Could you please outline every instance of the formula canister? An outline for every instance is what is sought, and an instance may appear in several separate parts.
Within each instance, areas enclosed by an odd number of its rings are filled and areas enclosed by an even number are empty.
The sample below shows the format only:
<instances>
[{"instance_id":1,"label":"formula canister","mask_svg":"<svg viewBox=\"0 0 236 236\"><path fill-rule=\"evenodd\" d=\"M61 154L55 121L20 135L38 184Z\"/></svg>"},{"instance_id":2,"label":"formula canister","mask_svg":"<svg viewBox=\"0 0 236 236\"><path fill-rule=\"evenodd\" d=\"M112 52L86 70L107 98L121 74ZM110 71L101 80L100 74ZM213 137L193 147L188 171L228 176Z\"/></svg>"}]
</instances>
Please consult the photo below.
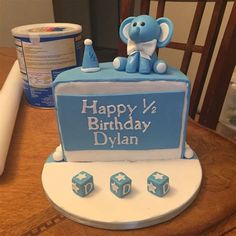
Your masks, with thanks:
<instances>
[{"instance_id":1,"label":"formula canister","mask_svg":"<svg viewBox=\"0 0 236 236\"><path fill-rule=\"evenodd\" d=\"M54 107L54 103L52 91L52 82L58 74L64 71L81 65L83 45L81 35L82 27L76 24L62 23L45 23L41 24L37 24L21 26L12 29L12 34L15 39L16 50L24 85L24 93L29 103L34 106L47 108Z\"/></svg>"}]
</instances>

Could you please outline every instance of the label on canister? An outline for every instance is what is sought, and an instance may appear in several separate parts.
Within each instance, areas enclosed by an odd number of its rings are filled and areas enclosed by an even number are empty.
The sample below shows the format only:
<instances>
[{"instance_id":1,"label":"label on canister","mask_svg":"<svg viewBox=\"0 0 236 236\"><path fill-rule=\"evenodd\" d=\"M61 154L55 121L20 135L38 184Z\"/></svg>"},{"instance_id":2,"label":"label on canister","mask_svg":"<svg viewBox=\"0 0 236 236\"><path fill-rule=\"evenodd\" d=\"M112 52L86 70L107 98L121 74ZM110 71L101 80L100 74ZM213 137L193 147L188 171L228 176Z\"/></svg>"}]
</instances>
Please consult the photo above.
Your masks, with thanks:
<instances>
[{"instance_id":1,"label":"label on canister","mask_svg":"<svg viewBox=\"0 0 236 236\"><path fill-rule=\"evenodd\" d=\"M21 72L22 74L24 85L24 92L28 102L34 106L41 107L54 107L54 101L52 91L52 83L58 74L64 71L81 65L82 57L82 50L83 44L81 38L82 27L80 25L65 23L48 23L43 24L38 24L22 26L12 29L12 33L15 39L16 50Z\"/></svg>"}]
</instances>

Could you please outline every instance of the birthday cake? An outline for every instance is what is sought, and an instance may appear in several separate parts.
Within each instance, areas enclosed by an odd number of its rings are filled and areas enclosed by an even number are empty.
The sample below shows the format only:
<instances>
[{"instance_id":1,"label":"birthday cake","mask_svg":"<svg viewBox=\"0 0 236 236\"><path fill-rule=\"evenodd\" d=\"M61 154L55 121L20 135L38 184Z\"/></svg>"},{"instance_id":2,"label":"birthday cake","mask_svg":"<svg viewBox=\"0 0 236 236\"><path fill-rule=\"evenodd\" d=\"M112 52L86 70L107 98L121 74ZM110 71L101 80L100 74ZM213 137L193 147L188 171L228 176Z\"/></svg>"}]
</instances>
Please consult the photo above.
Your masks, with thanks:
<instances>
[{"instance_id":1,"label":"birthday cake","mask_svg":"<svg viewBox=\"0 0 236 236\"><path fill-rule=\"evenodd\" d=\"M126 160L134 161L152 159L184 158L185 148L185 141L190 88L189 81L187 77L177 70L173 68L169 68L164 75L152 73L148 74L132 73L128 73L114 70L112 63L100 63L101 70L95 73L84 73L78 68L62 73L58 77L54 84L54 90L58 121L64 158L68 161L103 161Z\"/></svg>"},{"instance_id":2,"label":"birthday cake","mask_svg":"<svg viewBox=\"0 0 236 236\"><path fill-rule=\"evenodd\" d=\"M120 28L120 36L123 42L127 44L127 51L128 57L117 57L112 62L98 63L96 55L93 49L91 40L85 40L85 48L82 66L60 73L53 83L54 98L61 144L49 158L43 169L43 184L48 196L56 206L71 219L97 227L119 229L141 227L164 221L177 215L192 202L199 188L201 179L201 168L194 152L186 143L186 133L190 95L190 81L182 72L168 65L165 61L158 59L155 52L156 48L164 47L170 42L173 32L172 22L166 18L153 19L151 16L130 17L123 21ZM118 204L117 212L126 209L128 200L131 211L127 213L129 220L123 218L122 213L114 214L110 211L111 206ZM89 215L86 208L82 209L85 204L102 208L102 212L108 211L103 215L92 210ZM149 197L154 194L156 199L165 197L167 205L163 206L162 202ZM135 211L136 206L140 205L144 207L139 213ZM186 181L184 188L180 183L189 177L191 182ZM128 199L125 195L131 195L132 203ZM110 191L107 190L107 180L110 184ZM123 201L116 202L114 195ZM54 187L59 182L63 182L60 187ZM141 194L137 194L132 189L136 189ZM80 206L78 211L73 205ZM152 201L156 201L153 209Z\"/></svg>"},{"instance_id":3,"label":"birthday cake","mask_svg":"<svg viewBox=\"0 0 236 236\"><path fill-rule=\"evenodd\" d=\"M161 18L156 21L148 16L140 16L135 18L129 18L122 23L120 34L124 42L128 43L128 58L118 57L111 63L91 64L95 56L90 39L85 41L85 55L82 67L73 69L60 74L53 84L62 148L65 160L70 161L105 161L124 160L135 161L153 159L184 158L187 117L189 104L190 86L189 79L182 73L176 69L167 66L165 62L157 59L155 53L156 46L163 47L170 41L172 33L172 24L167 18ZM141 54L130 37L134 40L144 33L143 40L148 41L139 47L144 49ZM148 30L143 29L149 25ZM153 27L158 30L153 31Z\"/></svg>"}]
</instances>

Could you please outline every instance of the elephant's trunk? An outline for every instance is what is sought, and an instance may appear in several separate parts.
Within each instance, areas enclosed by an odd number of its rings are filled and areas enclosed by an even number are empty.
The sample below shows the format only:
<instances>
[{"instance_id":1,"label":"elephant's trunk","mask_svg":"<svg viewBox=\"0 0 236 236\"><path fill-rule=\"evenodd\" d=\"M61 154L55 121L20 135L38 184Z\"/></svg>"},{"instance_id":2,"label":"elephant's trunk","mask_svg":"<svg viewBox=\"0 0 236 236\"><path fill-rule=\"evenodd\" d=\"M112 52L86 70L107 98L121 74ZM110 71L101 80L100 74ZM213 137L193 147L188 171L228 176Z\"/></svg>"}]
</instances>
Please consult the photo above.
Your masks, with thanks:
<instances>
[{"instance_id":1,"label":"elephant's trunk","mask_svg":"<svg viewBox=\"0 0 236 236\"><path fill-rule=\"evenodd\" d=\"M139 37L140 29L139 27L135 27L131 29L133 30L130 31L130 35L129 35L131 40L135 42L137 41Z\"/></svg>"}]
</instances>

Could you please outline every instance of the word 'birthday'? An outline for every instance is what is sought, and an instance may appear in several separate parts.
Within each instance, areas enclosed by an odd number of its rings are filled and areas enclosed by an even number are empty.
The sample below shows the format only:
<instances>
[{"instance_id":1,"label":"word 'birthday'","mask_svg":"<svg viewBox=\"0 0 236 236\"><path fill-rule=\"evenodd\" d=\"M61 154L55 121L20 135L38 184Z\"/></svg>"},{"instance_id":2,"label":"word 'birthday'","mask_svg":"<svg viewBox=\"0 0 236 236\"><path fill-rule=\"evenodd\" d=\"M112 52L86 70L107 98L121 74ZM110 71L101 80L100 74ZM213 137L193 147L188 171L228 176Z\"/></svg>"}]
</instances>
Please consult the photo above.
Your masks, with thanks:
<instances>
[{"instance_id":1,"label":"word 'birthday'","mask_svg":"<svg viewBox=\"0 0 236 236\"><path fill-rule=\"evenodd\" d=\"M115 119L110 121L105 122L95 117L88 117L88 126L89 130L140 130L144 133L146 132L149 127L151 123L149 120L149 122L137 120L134 121L131 116L128 120L127 120L124 122L119 121L117 117L113 118Z\"/></svg>"}]
</instances>

